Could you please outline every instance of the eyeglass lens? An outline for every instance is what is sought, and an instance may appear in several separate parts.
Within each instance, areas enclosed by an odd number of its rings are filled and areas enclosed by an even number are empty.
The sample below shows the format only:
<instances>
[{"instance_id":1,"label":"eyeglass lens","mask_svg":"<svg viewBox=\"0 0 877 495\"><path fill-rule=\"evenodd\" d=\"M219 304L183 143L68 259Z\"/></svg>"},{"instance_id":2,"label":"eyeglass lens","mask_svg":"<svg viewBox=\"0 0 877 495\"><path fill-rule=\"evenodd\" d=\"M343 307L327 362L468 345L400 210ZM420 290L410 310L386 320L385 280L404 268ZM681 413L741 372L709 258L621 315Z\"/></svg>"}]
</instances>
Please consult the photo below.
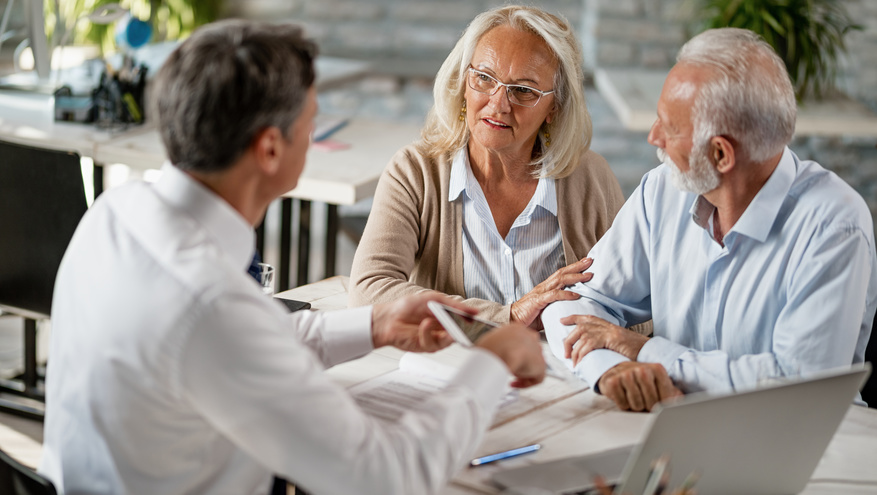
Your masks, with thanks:
<instances>
[{"instance_id":1,"label":"eyeglass lens","mask_svg":"<svg viewBox=\"0 0 877 495\"><path fill-rule=\"evenodd\" d=\"M530 107L535 105L543 95L532 88L526 86L512 85L507 85L482 72L470 69L468 76L468 82L470 87L476 91L487 94L494 94L499 86L505 86L507 89L507 94L510 101L518 105Z\"/></svg>"}]
</instances>

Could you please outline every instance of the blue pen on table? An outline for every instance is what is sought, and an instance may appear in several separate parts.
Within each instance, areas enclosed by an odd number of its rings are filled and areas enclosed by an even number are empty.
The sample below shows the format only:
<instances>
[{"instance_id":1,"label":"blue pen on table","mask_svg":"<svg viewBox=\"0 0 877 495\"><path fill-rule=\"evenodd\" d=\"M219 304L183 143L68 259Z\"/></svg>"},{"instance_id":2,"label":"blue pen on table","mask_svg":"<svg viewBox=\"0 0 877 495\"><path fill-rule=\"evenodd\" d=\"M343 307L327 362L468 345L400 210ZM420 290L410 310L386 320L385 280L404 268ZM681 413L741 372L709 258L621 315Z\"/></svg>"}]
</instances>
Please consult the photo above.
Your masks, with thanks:
<instances>
[{"instance_id":1,"label":"blue pen on table","mask_svg":"<svg viewBox=\"0 0 877 495\"><path fill-rule=\"evenodd\" d=\"M537 451L541 448L541 444L534 444L514 449L473 459L470 463L471 466L477 466L482 465L496 461L505 459Z\"/></svg>"}]
</instances>

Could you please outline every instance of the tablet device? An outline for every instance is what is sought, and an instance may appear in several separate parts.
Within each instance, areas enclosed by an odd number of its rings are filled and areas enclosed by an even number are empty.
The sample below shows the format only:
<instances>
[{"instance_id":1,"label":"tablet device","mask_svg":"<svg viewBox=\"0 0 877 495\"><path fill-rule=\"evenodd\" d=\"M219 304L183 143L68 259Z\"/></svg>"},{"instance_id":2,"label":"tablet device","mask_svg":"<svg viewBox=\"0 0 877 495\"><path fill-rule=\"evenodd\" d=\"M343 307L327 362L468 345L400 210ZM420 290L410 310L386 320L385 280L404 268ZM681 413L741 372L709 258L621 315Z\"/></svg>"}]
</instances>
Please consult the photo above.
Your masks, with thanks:
<instances>
[{"instance_id":1,"label":"tablet device","mask_svg":"<svg viewBox=\"0 0 877 495\"><path fill-rule=\"evenodd\" d=\"M482 335L499 326L497 323L475 317L451 307L442 304L434 301L429 301L428 306L439 322L452 337L457 342L464 346L471 347Z\"/></svg>"},{"instance_id":2,"label":"tablet device","mask_svg":"<svg viewBox=\"0 0 877 495\"><path fill-rule=\"evenodd\" d=\"M301 310L310 309L312 304L306 302L276 297L274 299L281 302L286 307L287 311L291 313Z\"/></svg>"}]
</instances>

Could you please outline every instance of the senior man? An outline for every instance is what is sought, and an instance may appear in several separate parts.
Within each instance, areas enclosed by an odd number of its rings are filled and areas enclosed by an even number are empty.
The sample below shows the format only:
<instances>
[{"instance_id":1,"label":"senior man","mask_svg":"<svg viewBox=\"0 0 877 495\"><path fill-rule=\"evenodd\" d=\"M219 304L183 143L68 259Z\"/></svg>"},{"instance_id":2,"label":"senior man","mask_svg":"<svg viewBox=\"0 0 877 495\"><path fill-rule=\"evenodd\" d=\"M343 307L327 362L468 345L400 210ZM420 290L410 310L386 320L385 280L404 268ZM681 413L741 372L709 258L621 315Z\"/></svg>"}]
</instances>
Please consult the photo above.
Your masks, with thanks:
<instances>
[{"instance_id":1,"label":"senior man","mask_svg":"<svg viewBox=\"0 0 877 495\"><path fill-rule=\"evenodd\" d=\"M772 378L802 374L862 362L877 302L877 275L872 220L866 204L858 194L834 174L813 162L800 160L787 146L795 130L796 100L785 66L770 46L750 31L729 28L706 31L684 45L664 85L648 142L658 147L663 164L646 174L605 235L591 251L593 280L568 289L581 294L580 300L553 303L544 311L543 320L553 353L570 361L576 373L623 409L642 410L682 392L740 390ZM623 328L652 318L655 336L649 338Z\"/></svg>"},{"instance_id":2,"label":"senior man","mask_svg":"<svg viewBox=\"0 0 877 495\"><path fill-rule=\"evenodd\" d=\"M317 105L314 87L313 47L294 26L230 20L200 29L172 53L155 80L156 118L171 161L156 184L137 183L106 192L95 202L75 233L59 270L52 314L54 323L48 372L44 456L40 469L65 493L245 494L267 493L274 472L317 494L434 494L472 455L490 422L511 370L520 386L541 382L545 366L536 334L521 326L506 326L485 335L451 384L390 425L366 414L342 388L323 375L323 369L387 344L408 350L434 350L451 342L428 315L426 301L435 300L465 308L438 294L424 294L385 305L325 314L304 311L289 315L245 273L254 253L254 230L272 200L295 186L303 167Z\"/></svg>"}]
</instances>

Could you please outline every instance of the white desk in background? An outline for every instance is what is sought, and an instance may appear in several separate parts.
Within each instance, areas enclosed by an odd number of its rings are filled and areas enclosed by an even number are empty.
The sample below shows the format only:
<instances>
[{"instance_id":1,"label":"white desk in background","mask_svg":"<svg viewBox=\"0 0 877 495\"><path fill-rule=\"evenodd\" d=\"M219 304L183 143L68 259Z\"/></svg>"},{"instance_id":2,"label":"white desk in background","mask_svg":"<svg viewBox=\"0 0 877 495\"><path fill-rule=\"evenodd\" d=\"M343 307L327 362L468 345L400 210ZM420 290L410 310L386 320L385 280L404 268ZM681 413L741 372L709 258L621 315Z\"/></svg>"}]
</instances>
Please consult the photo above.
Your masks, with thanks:
<instances>
[{"instance_id":1,"label":"white desk in background","mask_svg":"<svg viewBox=\"0 0 877 495\"><path fill-rule=\"evenodd\" d=\"M83 156L95 158L97 163L116 163L114 162L103 162L94 157L99 145L115 139L134 138L151 130L149 126L129 127L125 130L112 130L98 128L96 125L54 121L54 96L0 87L0 139L31 146L66 151L75 151ZM368 73L371 69L371 64L366 61L329 57L318 57L315 62L316 72L315 84L318 90L322 90L340 85ZM147 156L135 157L141 164L152 163ZM153 150L163 154L163 149Z\"/></svg>"},{"instance_id":2,"label":"white desk in background","mask_svg":"<svg viewBox=\"0 0 877 495\"><path fill-rule=\"evenodd\" d=\"M308 152L304 171L296 188L285 194L281 206L280 256L278 288L283 290L289 287L289 263L291 247L292 198L300 201L297 269L297 286L308 283L310 232L310 202L315 201L327 203L326 247L324 277L335 275L336 246L338 229L337 205L351 205L373 196L380 175L396 151L419 138L421 127L413 124L352 119L331 136L331 140L350 145L346 149L327 151L313 145ZM141 132L117 137L99 145L94 156L97 163L122 163L138 169L158 169L167 157L156 129L145 129Z\"/></svg>"},{"instance_id":3,"label":"white desk in background","mask_svg":"<svg viewBox=\"0 0 877 495\"><path fill-rule=\"evenodd\" d=\"M548 377L542 385L521 391L518 404L510 404L515 410L500 410L484 441L475 454L479 456L541 442L542 448L536 453L461 471L443 491L443 495L482 494L496 494L500 492L490 481L491 475L499 469L604 451L637 443L645 436L649 414L621 412L607 399L588 389ZM810 495L849 494L877 494L877 410L851 405L850 409L803 493ZM381 348L360 359L334 367L326 372L340 384L349 387L396 369L402 352L391 348ZM278 296L310 302L317 311L347 308L348 277L338 276L278 294ZM453 365L461 360L466 351L457 345L430 356L441 362ZM721 428L721 421L717 418L716 427ZM716 448L705 444L704 449Z\"/></svg>"},{"instance_id":4,"label":"white desk in background","mask_svg":"<svg viewBox=\"0 0 877 495\"><path fill-rule=\"evenodd\" d=\"M292 199L300 201L300 215L297 266L297 286L308 282L310 246L310 201L327 203L327 231L324 276L334 275L338 226L337 205L350 205L372 196L381 172L398 149L416 140L420 133L420 125L354 119L333 135L331 139L350 145L346 150L324 151L313 148L308 153L307 166L296 189L286 194L281 204L281 230L278 286L281 290L290 286L290 271ZM41 148L76 151L83 156L92 158L97 165L120 163L141 170L159 168L167 157L156 128L150 123L114 133L86 124L55 122L49 118L35 120L33 112L25 112L23 108L32 108L46 103L47 96L0 90L0 139ZM317 89L321 90L342 84L365 74L371 69L368 62L319 56L316 60ZM97 166L94 176L94 194L99 194L104 187L102 168ZM16 113L16 103L22 110Z\"/></svg>"}]
</instances>

